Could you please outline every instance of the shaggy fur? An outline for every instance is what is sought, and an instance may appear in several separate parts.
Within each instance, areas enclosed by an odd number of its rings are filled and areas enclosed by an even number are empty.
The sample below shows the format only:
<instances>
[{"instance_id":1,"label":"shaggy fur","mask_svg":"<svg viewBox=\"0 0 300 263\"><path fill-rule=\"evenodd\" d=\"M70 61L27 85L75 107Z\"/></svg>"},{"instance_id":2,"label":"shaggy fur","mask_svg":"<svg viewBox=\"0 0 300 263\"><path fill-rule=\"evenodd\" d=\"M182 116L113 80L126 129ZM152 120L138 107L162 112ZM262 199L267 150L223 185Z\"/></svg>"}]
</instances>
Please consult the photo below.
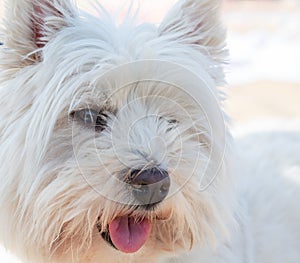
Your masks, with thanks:
<instances>
[{"instance_id":1,"label":"shaggy fur","mask_svg":"<svg viewBox=\"0 0 300 263\"><path fill-rule=\"evenodd\" d=\"M217 87L224 84L222 65L227 54L225 47L225 34L219 20L220 0L180 0L159 25L138 24L129 16L118 26L98 3L98 19L78 10L70 0L8 0L6 4L6 16L4 22L4 41L0 55L0 102L1 106L0 119L0 238L5 247L13 252L25 262L36 263L49 263L190 262L257 262L299 262L299 214L296 207L299 194L294 186L277 179L269 178L277 168L273 165L261 165L268 157L256 157L256 150L246 162L254 160L252 168L241 174L259 184L253 191L245 190L236 178L236 158L231 150L231 141L222 107L223 96ZM171 183L168 195L161 203L151 209L143 209L131 194L126 179L134 169L146 170L153 167L168 171ZM121 217L131 217L137 222L147 220L151 225L151 232L144 245L135 253L124 253L108 244L100 234L107 233L110 223ZM91 127L78 115L85 108L99 113L100 125ZM263 189L271 184L270 190ZM283 209L291 212L288 216ZM282 195L276 197L281 189Z\"/></svg>"}]
</instances>

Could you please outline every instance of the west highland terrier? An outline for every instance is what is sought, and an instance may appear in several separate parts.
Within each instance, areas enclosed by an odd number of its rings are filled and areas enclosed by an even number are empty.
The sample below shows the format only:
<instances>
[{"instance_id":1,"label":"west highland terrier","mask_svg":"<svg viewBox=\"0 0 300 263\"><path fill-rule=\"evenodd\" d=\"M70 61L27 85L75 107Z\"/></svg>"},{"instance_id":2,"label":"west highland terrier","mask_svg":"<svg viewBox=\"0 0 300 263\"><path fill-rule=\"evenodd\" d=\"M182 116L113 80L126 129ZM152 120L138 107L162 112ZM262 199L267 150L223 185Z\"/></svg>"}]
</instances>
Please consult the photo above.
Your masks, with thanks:
<instances>
[{"instance_id":1,"label":"west highland terrier","mask_svg":"<svg viewBox=\"0 0 300 263\"><path fill-rule=\"evenodd\" d=\"M286 147L290 139L286 137L273 137L269 150L260 150L266 139L258 137L242 143L242 153L246 156L244 165L234 152L227 128L227 119L222 110L223 95L219 88L224 84L223 65L226 59L225 36L219 17L220 0L180 0L170 11L159 26L135 23L134 16L127 15L122 23L116 23L99 4L94 5L100 19L77 10L71 0L7 0L0 60L1 65L0 80L0 171L1 177L0 196L0 235L3 245L18 256L23 262L38 263L114 263L122 262L243 263L300 263L300 234L299 189L296 185L299 168L300 158L295 134L292 147ZM290 156L285 163L279 156L283 154Z\"/></svg>"}]
</instances>

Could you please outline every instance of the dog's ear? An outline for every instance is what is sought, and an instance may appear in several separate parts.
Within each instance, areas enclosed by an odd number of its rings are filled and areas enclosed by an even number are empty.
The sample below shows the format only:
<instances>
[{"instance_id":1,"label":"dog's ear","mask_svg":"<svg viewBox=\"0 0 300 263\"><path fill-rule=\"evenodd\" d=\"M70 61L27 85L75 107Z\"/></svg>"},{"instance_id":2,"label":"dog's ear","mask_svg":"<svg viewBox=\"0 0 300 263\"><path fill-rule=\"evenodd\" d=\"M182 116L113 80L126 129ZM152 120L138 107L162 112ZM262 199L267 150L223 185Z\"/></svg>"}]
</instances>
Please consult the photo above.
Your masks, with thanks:
<instances>
[{"instance_id":1,"label":"dog's ear","mask_svg":"<svg viewBox=\"0 0 300 263\"><path fill-rule=\"evenodd\" d=\"M160 35L166 36L171 40L196 47L204 48L214 60L219 62L223 62L224 58L227 54L225 50L225 39L226 33L220 21L220 9L222 1L220 0L180 0L169 12L160 25L159 30Z\"/></svg>"},{"instance_id":2,"label":"dog's ear","mask_svg":"<svg viewBox=\"0 0 300 263\"><path fill-rule=\"evenodd\" d=\"M13 54L26 62L25 56L26 57L34 60L33 56L29 56L27 55L35 53L35 59L38 59L39 55L35 51L45 46L48 41L53 37L53 35L68 25L70 18L74 16L76 12L73 7L71 0L6 0L6 11L4 21L4 45L10 50L10 54Z\"/></svg>"}]
</instances>

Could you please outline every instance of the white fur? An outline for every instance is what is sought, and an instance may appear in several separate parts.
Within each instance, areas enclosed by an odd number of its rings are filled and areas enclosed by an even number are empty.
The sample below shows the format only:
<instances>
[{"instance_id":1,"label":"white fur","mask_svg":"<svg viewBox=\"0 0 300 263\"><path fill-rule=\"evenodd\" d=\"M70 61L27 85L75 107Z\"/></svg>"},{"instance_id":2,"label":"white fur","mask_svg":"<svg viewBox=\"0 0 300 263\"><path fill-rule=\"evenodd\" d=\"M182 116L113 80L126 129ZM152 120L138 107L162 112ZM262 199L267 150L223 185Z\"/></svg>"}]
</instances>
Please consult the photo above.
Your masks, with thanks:
<instances>
[{"instance_id":1,"label":"white fur","mask_svg":"<svg viewBox=\"0 0 300 263\"><path fill-rule=\"evenodd\" d=\"M223 29L219 21L219 0L180 0L158 27L146 24L136 25L133 18L128 17L118 26L99 5L99 19L78 11L69 0L42 1L30 0L7 1L7 12L4 24L4 43L0 55L0 103L2 107L0 114L0 197L0 238L5 247L13 252L25 262L50 263L74 262L87 263L106 262L224 262L299 262L299 215L296 206L299 195L297 187L272 174L281 170L272 161L268 165L268 151L257 158L258 149L252 152L247 142L241 152L250 152L246 164L241 165L241 179L236 178L237 158L233 152L222 107L223 96L217 87L224 83L222 64L226 55ZM169 195L154 211L133 210L134 202L121 178L125 170L154 165L169 171L172 183ZM96 226L100 223L102 232L115 217L130 214L140 219L146 217L152 222L152 231L149 239L139 252L130 255L122 253L110 247L101 237ZM98 134L72 120L72 112L89 107L96 110L105 109L110 112L106 130ZM279 253L281 241L287 246L284 253ZM284 144L273 142L273 146ZM298 159L292 165L299 165ZM285 188L280 194L279 187ZM175 119L176 123L168 122Z\"/></svg>"}]
</instances>

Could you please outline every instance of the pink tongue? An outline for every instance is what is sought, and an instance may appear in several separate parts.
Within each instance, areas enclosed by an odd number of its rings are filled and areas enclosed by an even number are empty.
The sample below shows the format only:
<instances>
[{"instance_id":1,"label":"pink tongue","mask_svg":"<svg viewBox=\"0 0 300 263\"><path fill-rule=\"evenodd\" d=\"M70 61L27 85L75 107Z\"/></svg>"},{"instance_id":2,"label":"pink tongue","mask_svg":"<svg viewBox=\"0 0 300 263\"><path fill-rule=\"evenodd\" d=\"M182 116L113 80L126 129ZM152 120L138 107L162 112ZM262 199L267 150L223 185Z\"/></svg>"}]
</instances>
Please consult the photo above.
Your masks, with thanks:
<instances>
[{"instance_id":1,"label":"pink tongue","mask_svg":"<svg viewBox=\"0 0 300 263\"><path fill-rule=\"evenodd\" d=\"M151 230L151 223L146 219L136 222L134 218L125 216L126 217L120 217L113 220L109 225L109 230L111 239L114 245L121 251L125 253L133 253L138 251L146 242L150 234Z\"/></svg>"}]
</instances>

